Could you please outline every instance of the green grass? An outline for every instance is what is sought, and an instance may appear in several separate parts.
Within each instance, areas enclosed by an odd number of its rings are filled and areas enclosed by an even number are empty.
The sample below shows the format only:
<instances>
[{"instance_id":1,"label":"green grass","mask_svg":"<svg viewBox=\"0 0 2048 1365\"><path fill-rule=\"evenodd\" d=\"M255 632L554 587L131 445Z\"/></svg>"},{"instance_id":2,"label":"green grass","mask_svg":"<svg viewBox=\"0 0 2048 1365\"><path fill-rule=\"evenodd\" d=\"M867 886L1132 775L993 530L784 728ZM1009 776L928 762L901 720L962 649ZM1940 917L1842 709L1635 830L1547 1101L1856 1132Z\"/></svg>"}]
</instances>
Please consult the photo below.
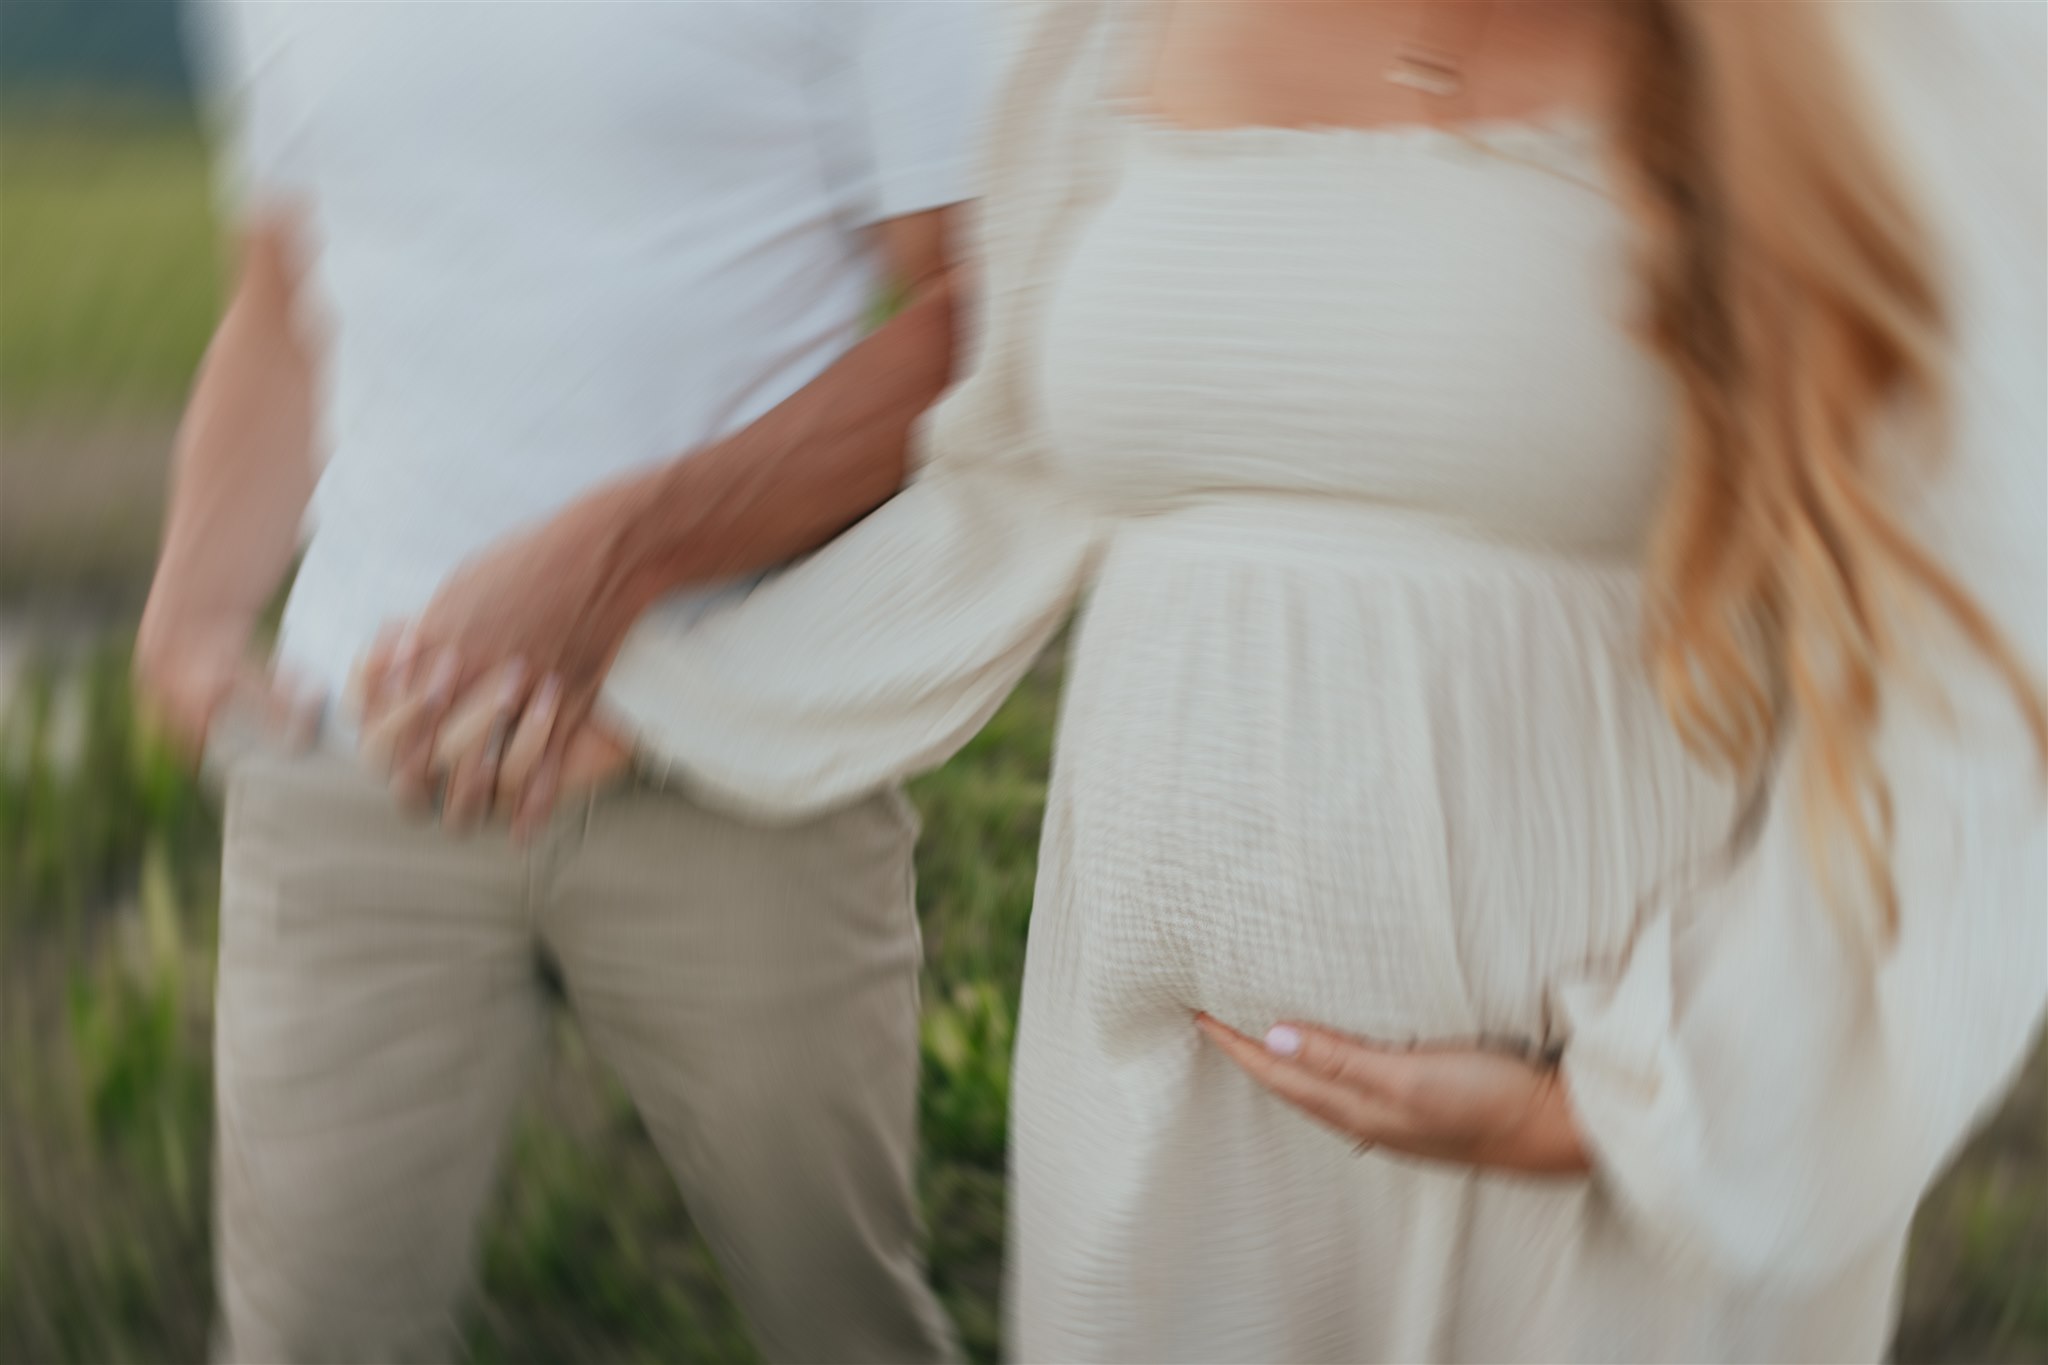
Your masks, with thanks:
<instances>
[{"instance_id":1,"label":"green grass","mask_svg":"<svg viewBox=\"0 0 2048 1365\"><path fill-rule=\"evenodd\" d=\"M12 601L39 594L130 596L151 561L168 452L170 421L190 382L219 308L224 256L216 234L203 143L192 121L149 106L74 103L0 106L0 599Z\"/></svg>"},{"instance_id":2,"label":"green grass","mask_svg":"<svg viewBox=\"0 0 2048 1365\"><path fill-rule=\"evenodd\" d=\"M0 111L0 407L11 424L50 414L104 414L110 409L159 410L178 401L187 386L219 305L221 272L203 145L193 124L134 112L84 118L10 107Z\"/></svg>"}]
</instances>

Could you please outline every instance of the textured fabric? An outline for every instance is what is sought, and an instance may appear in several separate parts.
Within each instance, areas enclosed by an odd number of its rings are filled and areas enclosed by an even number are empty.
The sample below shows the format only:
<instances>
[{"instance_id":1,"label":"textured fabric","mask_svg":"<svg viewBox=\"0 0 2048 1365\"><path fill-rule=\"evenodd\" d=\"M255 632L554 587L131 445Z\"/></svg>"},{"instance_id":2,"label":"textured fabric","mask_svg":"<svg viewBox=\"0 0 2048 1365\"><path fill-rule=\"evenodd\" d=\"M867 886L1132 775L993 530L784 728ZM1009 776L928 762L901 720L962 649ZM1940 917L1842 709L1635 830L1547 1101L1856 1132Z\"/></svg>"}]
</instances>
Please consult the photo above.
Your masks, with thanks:
<instances>
[{"instance_id":1,"label":"textured fabric","mask_svg":"<svg viewBox=\"0 0 2048 1365\"><path fill-rule=\"evenodd\" d=\"M478 1214L495 1183L500 1142L545 1036L542 955L555 964L592 1051L619 1074L770 1360L927 1362L957 1355L949 1327L924 1281L914 1192L918 952L911 881L915 819L894 792L787 831L748 827L647 788L619 787L561 816L529 858L512 857L498 840L460 841L404 817L350 756L258 756L236 765L229 794L217 1028L221 1356L250 1362L435 1360L459 1355L455 1320Z\"/></svg>"},{"instance_id":2,"label":"textured fabric","mask_svg":"<svg viewBox=\"0 0 2048 1365\"><path fill-rule=\"evenodd\" d=\"M700 3L325 3L321 0L199 0L192 10L227 127L226 177L238 204L303 211L306 319L322 339L322 478L313 500L310 543L285 614L280 654L300 674L339 693L355 660L384 622L416 614L461 561L600 483L685 453L749 424L833 364L863 333L886 283L871 224L968 199L994 53L990 17L978 0L706 0Z\"/></svg>"},{"instance_id":3,"label":"textured fabric","mask_svg":"<svg viewBox=\"0 0 2048 1365\"><path fill-rule=\"evenodd\" d=\"M1902 689L1889 705L1879 755L1894 783L1902 937L1874 963L1818 890L1790 774L1774 773L1758 812L1682 752L1641 665L1639 556L1667 462L1668 385L1627 342L1626 226L1607 192L1598 138L1565 125L1480 128L1473 142L1424 130L1189 133L1134 121L1110 93L1130 56L1124 6L1054 3L1039 18L999 108L983 234L989 295L974 373L926 422L924 471L904 494L835 544L690 632L637 631L615 677L653 745L709 798L761 814L799 815L943 758L994 708L1085 586L1049 797L1015 1065L1010 1349L1035 1360L1836 1360L1881 1355L1911 1210L1938 1168L2015 1073L2048 998L2042 788L2010 706L1947 639L1930 639L1927 671L1949 685L1955 728ZM2042 30L2036 6L1844 6L1899 145L1941 227L1959 331L1958 448L1936 480L1912 484L1910 517L2038 667L2045 650ZM1559 1050L1597 1166L1591 1179L1529 1180L1353 1154L1204 1048L1189 1021L1198 1008L1250 1030L1296 1015L1388 1040L1498 1039ZM1900 476L1925 468L1900 431Z\"/></svg>"}]
</instances>

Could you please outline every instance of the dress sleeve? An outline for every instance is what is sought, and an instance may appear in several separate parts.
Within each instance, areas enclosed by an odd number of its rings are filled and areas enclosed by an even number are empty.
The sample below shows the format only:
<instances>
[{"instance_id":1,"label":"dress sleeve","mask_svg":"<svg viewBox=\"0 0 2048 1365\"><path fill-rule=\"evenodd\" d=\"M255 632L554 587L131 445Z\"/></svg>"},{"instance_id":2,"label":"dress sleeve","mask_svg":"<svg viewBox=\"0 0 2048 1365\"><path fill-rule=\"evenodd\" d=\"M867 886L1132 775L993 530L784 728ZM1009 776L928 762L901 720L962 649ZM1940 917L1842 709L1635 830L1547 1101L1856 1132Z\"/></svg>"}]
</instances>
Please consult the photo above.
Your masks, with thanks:
<instances>
[{"instance_id":1,"label":"dress sleeve","mask_svg":"<svg viewBox=\"0 0 2048 1365\"><path fill-rule=\"evenodd\" d=\"M1894 870L1902 919L1897 943L1881 956L1858 953L1817 882L1794 793L1780 791L1724 879L1653 909L1620 969L1564 984L1558 998L1567 1082L1600 1179L1645 1242L1741 1278L1813 1285L1905 1229L1922 1194L2022 1066L2048 1000L2048 818L2033 744L2007 692L1961 643L1929 630L1924 668L1940 682L1946 707L1926 703L1904 680L1890 692L1878 750L1895 802ZM1947 229L1957 340L1955 448L1930 490L1915 489L1917 532L1993 617L2038 678L2048 630L2048 502L2042 240L2048 240L2042 14L2038 6L1862 6L1914 31L1879 88L1899 99L1899 133ZM2032 33L1998 32L2016 20Z\"/></svg>"},{"instance_id":2,"label":"dress sleeve","mask_svg":"<svg viewBox=\"0 0 2048 1365\"><path fill-rule=\"evenodd\" d=\"M609 677L602 702L648 755L697 796L736 813L767 820L802 818L936 766L980 730L1063 622L1086 576L1097 534L1094 520L1064 497L1034 462L934 455L903 491L837 540L680 631L656 616L632 631ZM972 416L946 401L926 419L926 442L976 441Z\"/></svg>"}]
</instances>

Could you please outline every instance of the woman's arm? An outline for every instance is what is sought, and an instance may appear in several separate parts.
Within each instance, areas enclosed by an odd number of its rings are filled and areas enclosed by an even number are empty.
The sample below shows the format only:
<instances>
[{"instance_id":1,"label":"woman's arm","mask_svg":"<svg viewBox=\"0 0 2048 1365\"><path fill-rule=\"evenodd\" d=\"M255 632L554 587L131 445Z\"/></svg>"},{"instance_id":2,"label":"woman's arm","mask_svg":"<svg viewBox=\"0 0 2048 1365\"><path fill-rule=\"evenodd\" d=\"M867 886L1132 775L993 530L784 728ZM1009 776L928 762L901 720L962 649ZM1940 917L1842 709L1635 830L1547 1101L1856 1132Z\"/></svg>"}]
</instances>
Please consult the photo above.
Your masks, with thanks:
<instances>
[{"instance_id":1,"label":"woman's arm","mask_svg":"<svg viewBox=\"0 0 2048 1365\"><path fill-rule=\"evenodd\" d=\"M1305 1023L1279 1023L1258 1042L1204 1013L1195 1017L1196 1027L1259 1084L1355 1144L1360 1153L1375 1149L1427 1161L1534 1175L1583 1175L1589 1168L1589 1155L1575 1118L1560 1070L1553 1064L1481 1046L1391 1047Z\"/></svg>"}]
</instances>

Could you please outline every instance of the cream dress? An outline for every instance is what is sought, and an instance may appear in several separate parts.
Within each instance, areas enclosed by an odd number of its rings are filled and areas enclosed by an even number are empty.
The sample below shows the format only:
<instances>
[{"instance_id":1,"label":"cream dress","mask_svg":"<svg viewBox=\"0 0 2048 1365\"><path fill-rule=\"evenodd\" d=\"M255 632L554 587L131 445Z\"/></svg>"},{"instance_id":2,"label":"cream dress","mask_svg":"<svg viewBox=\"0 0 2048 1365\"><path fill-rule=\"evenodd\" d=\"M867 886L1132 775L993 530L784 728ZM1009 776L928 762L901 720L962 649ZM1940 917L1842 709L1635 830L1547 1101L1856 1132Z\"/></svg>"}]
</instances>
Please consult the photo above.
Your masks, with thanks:
<instances>
[{"instance_id":1,"label":"cream dress","mask_svg":"<svg viewBox=\"0 0 2048 1365\"><path fill-rule=\"evenodd\" d=\"M610 703L706 797L766 817L793 818L940 762L987 718L1082 593L1043 843L1015 1068L1010 1349L1023 1360L1819 1360L1880 1355L1913 1204L2021 1059L2048 993L2042 804L2010 711L1982 679L1952 679L1963 735L1936 733L1901 702L1883 744L1897 792L1903 938L1878 966L1859 956L1816 890L1786 778L1758 810L1687 758L1640 665L1638 563L1664 478L1672 395L1628 333L1628 238L1593 129L1560 122L1474 131L1186 131L1145 123L1105 94L1128 55L1130 11L1068 0L1034 20L1000 112L983 233L989 308L971 378L934 412L913 486L845 538L693 631L640 630L614 676ZM2014 128L1984 85L1904 110L1911 152L2018 138L2005 167L1931 157L1929 197L1967 232L1954 256L2004 273L1957 272L1968 365L1958 460L1923 509L1925 530L2038 661L2043 627L2041 124ZM1559 1054L1598 1169L1589 1179L1534 1180L1364 1155L1266 1095L1196 1036L1197 1008L1252 1031L1297 1016L1384 1040L1486 1039ZM1999 89L2039 102L2040 24L2022 12L1983 24L1871 4L1890 26L1870 60L1909 50L1923 90L1946 61L1992 70L2015 25L2032 54Z\"/></svg>"}]
</instances>

